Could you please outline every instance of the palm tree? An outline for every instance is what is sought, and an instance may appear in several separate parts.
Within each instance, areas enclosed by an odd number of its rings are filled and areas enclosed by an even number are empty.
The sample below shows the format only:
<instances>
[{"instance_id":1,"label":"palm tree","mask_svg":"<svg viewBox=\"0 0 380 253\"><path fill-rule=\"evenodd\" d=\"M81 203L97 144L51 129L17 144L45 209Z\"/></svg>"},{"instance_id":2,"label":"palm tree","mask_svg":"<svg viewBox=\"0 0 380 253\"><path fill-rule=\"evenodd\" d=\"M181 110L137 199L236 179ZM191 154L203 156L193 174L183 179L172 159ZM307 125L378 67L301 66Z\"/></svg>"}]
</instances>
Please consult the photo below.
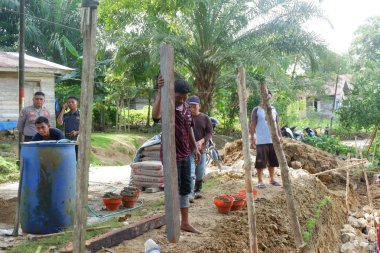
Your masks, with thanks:
<instances>
[{"instance_id":1,"label":"palm tree","mask_svg":"<svg viewBox=\"0 0 380 253\"><path fill-rule=\"evenodd\" d=\"M277 63L273 60L282 53L296 53L314 59L314 48L321 43L315 34L303 30L303 25L309 18L323 16L318 6L312 3L307 3L303 1L287 0L262 1L234 0L226 1L222 0L194 0L192 7L187 9L172 22L178 26L167 36L163 35L157 41L166 41L174 45L180 62L190 71L194 78L194 85L202 102L203 111L210 112L213 96L217 87L217 79L221 69L229 64L248 63L258 66L269 66L273 68ZM312 60L312 65L316 63Z\"/></svg>"},{"instance_id":2,"label":"palm tree","mask_svg":"<svg viewBox=\"0 0 380 253\"><path fill-rule=\"evenodd\" d=\"M67 65L75 66L76 62L73 58L69 59L70 54L66 51L65 40L68 40L78 48L81 48L80 23L80 11L79 9L81 0L35 0L33 1L26 1L25 14L25 45L27 53L39 57ZM0 32L0 41L3 49L15 50L17 48L18 34L18 21L19 1L15 0L2 0L0 3Z\"/></svg>"}]
</instances>

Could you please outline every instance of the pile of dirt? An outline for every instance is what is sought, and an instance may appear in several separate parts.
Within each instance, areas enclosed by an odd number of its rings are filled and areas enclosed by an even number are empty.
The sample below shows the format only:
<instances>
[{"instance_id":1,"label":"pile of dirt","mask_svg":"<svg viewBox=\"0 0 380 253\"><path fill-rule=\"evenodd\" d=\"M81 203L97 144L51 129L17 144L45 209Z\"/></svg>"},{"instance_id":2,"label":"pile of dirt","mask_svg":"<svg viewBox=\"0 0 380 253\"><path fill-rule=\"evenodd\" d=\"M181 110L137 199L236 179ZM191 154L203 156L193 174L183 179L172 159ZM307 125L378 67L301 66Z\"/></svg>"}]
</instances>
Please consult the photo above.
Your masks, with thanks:
<instances>
[{"instance_id":1,"label":"pile of dirt","mask_svg":"<svg viewBox=\"0 0 380 253\"><path fill-rule=\"evenodd\" d=\"M288 166L293 167L296 169L301 168L307 171L312 174L327 170L336 168L344 165L344 163L340 160L334 156L326 152L302 142L291 140L293 139L285 138L284 139L283 147L288 164ZM236 162L243 159L242 142L243 141L240 139L233 142L225 144L223 159L223 164L230 166ZM251 154L255 154L253 150L251 150Z\"/></svg>"},{"instance_id":2,"label":"pile of dirt","mask_svg":"<svg viewBox=\"0 0 380 253\"><path fill-rule=\"evenodd\" d=\"M8 200L0 198L0 224L14 224L15 219L15 215L17 202L17 198L7 199Z\"/></svg>"},{"instance_id":3,"label":"pile of dirt","mask_svg":"<svg viewBox=\"0 0 380 253\"><path fill-rule=\"evenodd\" d=\"M242 139L238 139L233 142L226 143L226 144L224 147L223 156L222 154L223 165L231 166L232 165L236 162L240 160L244 159L243 150L242 149L243 144ZM252 149L251 152L254 152Z\"/></svg>"},{"instance_id":4,"label":"pile of dirt","mask_svg":"<svg viewBox=\"0 0 380 253\"><path fill-rule=\"evenodd\" d=\"M165 227L156 230L152 230L132 240L124 242L120 245L113 248L116 252L143 252L143 244L150 237L160 245L162 252L178 253L183 252L205 253L222 252L249 252L248 219L246 210L231 212L227 215L219 214L212 202L212 197L224 194L233 194L244 188L244 179L222 179L217 185L204 191L202 199L197 200L190 208L190 218L193 225L202 230L202 234L181 233L181 238L178 244L168 243L165 232ZM292 176L293 193L301 227L304 232L307 228L307 223L316 216L315 210L318 205L327 195L332 201L321 210L321 214L308 247L308 252L337 252L339 248L340 234L335 232L340 229L346 218L341 208L344 204L344 196L332 192L316 178L301 170L292 170L292 173L300 173L298 177ZM259 252L295 252L295 246L290 224L285 195L282 187L269 186L263 190L258 190L258 197L256 201L257 225L257 232L259 248Z\"/></svg>"},{"instance_id":5,"label":"pile of dirt","mask_svg":"<svg viewBox=\"0 0 380 253\"><path fill-rule=\"evenodd\" d=\"M292 166L292 162L298 161L303 169L307 171L312 174L331 169L343 166L343 163L333 155L314 147L299 141L295 141L291 139L285 138L284 140L283 147L287 161L289 166Z\"/></svg>"}]
</instances>

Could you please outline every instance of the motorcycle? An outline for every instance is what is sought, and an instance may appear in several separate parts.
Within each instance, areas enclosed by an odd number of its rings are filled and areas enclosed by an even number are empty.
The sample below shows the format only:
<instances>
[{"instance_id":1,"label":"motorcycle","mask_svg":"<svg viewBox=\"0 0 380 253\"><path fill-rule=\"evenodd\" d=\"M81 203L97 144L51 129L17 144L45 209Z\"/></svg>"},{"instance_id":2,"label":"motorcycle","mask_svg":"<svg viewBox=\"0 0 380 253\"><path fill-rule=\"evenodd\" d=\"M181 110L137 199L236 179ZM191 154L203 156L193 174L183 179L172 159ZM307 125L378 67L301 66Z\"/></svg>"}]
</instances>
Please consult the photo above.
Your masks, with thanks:
<instances>
[{"instance_id":1,"label":"motorcycle","mask_svg":"<svg viewBox=\"0 0 380 253\"><path fill-rule=\"evenodd\" d=\"M285 137L290 138L295 140L304 142L304 135L302 131L300 130L296 130L296 126L290 127L290 128L286 125L281 128L281 133L283 137Z\"/></svg>"},{"instance_id":2,"label":"motorcycle","mask_svg":"<svg viewBox=\"0 0 380 253\"><path fill-rule=\"evenodd\" d=\"M283 137L292 138L290 139L295 139L293 132L293 131L286 125L282 127L281 130L281 134Z\"/></svg>"},{"instance_id":3,"label":"motorcycle","mask_svg":"<svg viewBox=\"0 0 380 253\"><path fill-rule=\"evenodd\" d=\"M296 140L300 141L305 142L304 135L303 131L301 130L296 130L296 126L291 127L290 129L292 132L295 139Z\"/></svg>"}]
</instances>

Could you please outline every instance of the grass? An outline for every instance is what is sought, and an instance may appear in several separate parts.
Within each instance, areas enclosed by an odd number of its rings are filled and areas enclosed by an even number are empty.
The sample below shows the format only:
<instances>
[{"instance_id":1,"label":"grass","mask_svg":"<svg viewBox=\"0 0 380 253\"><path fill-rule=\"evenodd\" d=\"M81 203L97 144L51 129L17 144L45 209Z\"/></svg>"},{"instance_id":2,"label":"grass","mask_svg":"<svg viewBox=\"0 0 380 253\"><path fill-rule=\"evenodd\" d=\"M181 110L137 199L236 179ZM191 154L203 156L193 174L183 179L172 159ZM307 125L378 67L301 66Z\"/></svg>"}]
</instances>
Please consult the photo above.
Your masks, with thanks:
<instances>
[{"instance_id":1,"label":"grass","mask_svg":"<svg viewBox=\"0 0 380 253\"><path fill-rule=\"evenodd\" d=\"M315 210L314 216L306 221L306 229L303 233L303 239L306 243L310 241L313 235L314 230L318 221L320 218L322 210L324 207L331 203L331 199L329 196L325 196L324 198L319 201Z\"/></svg>"},{"instance_id":2,"label":"grass","mask_svg":"<svg viewBox=\"0 0 380 253\"><path fill-rule=\"evenodd\" d=\"M203 189L206 190L210 188L212 188L218 185L222 182L223 178L223 176L216 176L218 177L211 178L206 180L204 184L203 185Z\"/></svg>"},{"instance_id":3,"label":"grass","mask_svg":"<svg viewBox=\"0 0 380 253\"><path fill-rule=\"evenodd\" d=\"M19 176L19 170L17 164L16 166L16 162L15 158L8 157L6 158L0 156L0 183L14 181L18 180Z\"/></svg>"},{"instance_id":4,"label":"grass","mask_svg":"<svg viewBox=\"0 0 380 253\"><path fill-rule=\"evenodd\" d=\"M109 134L105 134L97 133L96 134L92 134L91 139L91 145L94 147L99 147L105 149L109 149L109 147L112 143L113 142L113 138L111 138Z\"/></svg>"},{"instance_id":5,"label":"grass","mask_svg":"<svg viewBox=\"0 0 380 253\"><path fill-rule=\"evenodd\" d=\"M62 235L52 236L48 238L44 238L36 241L27 241L17 245L12 248L9 252L12 253L35 253L38 247L42 245L42 250L39 252L45 252L51 247L55 247L58 249L65 246L65 245L73 240L72 233L71 231L68 231ZM114 218L109 220L102 223L87 227L109 226L112 228L92 231L86 231L86 240L90 239L98 235L103 234L109 231L113 228L121 227L124 224L118 221Z\"/></svg>"},{"instance_id":6,"label":"grass","mask_svg":"<svg viewBox=\"0 0 380 253\"><path fill-rule=\"evenodd\" d=\"M5 143L1 143L0 146L0 151L10 152L8 151L12 150L12 148L11 144Z\"/></svg>"},{"instance_id":7,"label":"grass","mask_svg":"<svg viewBox=\"0 0 380 253\"><path fill-rule=\"evenodd\" d=\"M28 241L15 246L8 252L13 253L35 253L38 247L42 246L41 252L46 252L49 248L53 246L58 249L65 246L65 245L73 240L72 236L72 232L68 231L64 235L54 236L47 238L41 239L37 241ZM142 208L137 209L132 212L133 216L133 220L144 216L150 213L155 212L163 211L165 206L164 199L163 197L162 199L152 200L148 202L144 202L144 204ZM113 218L107 221L88 227L109 226L113 228L123 227L123 223L117 221L117 218ZM104 229L100 230L92 231L87 231L86 236L86 240L90 239L98 235L103 234L111 230L112 229Z\"/></svg>"},{"instance_id":8,"label":"grass","mask_svg":"<svg viewBox=\"0 0 380 253\"><path fill-rule=\"evenodd\" d=\"M131 133L93 133L91 137L91 144L93 148L101 149L104 151L95 154L91 151L90 158L90 163L97 166L108 165L106 166L115 165L125 165L126 162L124 158L129 157L132 161L136 151L145 141L153 136L153 134L147 133L143 133L136 131L131 131ZM110 162L109 157L101 157L105 155L110 154L110 152L115 155L115 159ZM118 160L117 156L118 158L123 157L123 160Z\"/></svg>"}]
</instances>

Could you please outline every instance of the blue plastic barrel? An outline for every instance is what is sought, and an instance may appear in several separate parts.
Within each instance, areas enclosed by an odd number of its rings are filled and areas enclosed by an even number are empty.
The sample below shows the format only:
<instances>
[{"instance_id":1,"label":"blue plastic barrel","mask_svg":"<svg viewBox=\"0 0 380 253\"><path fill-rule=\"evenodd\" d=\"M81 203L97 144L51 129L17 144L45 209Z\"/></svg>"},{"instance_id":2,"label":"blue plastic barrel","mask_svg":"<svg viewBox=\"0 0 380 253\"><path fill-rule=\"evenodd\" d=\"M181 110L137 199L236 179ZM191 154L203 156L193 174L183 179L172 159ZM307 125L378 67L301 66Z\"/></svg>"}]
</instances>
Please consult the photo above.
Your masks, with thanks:
<instances>
[{"instance_id":1,"label":"blue plastic barrel","mask_svg":"<svg viewBox=\"0 0 380 253\"><path fill-rule=\"evenodd\" d=\"M21 144L21 161L23 168L23 174L20 203L20 211L21 227L23 232L33 234L45 234L58 232L65 228L72 226L75 212L76 167L75 144L71 143L41 142L30 142Z\"/></svg>"}]
</instances>

